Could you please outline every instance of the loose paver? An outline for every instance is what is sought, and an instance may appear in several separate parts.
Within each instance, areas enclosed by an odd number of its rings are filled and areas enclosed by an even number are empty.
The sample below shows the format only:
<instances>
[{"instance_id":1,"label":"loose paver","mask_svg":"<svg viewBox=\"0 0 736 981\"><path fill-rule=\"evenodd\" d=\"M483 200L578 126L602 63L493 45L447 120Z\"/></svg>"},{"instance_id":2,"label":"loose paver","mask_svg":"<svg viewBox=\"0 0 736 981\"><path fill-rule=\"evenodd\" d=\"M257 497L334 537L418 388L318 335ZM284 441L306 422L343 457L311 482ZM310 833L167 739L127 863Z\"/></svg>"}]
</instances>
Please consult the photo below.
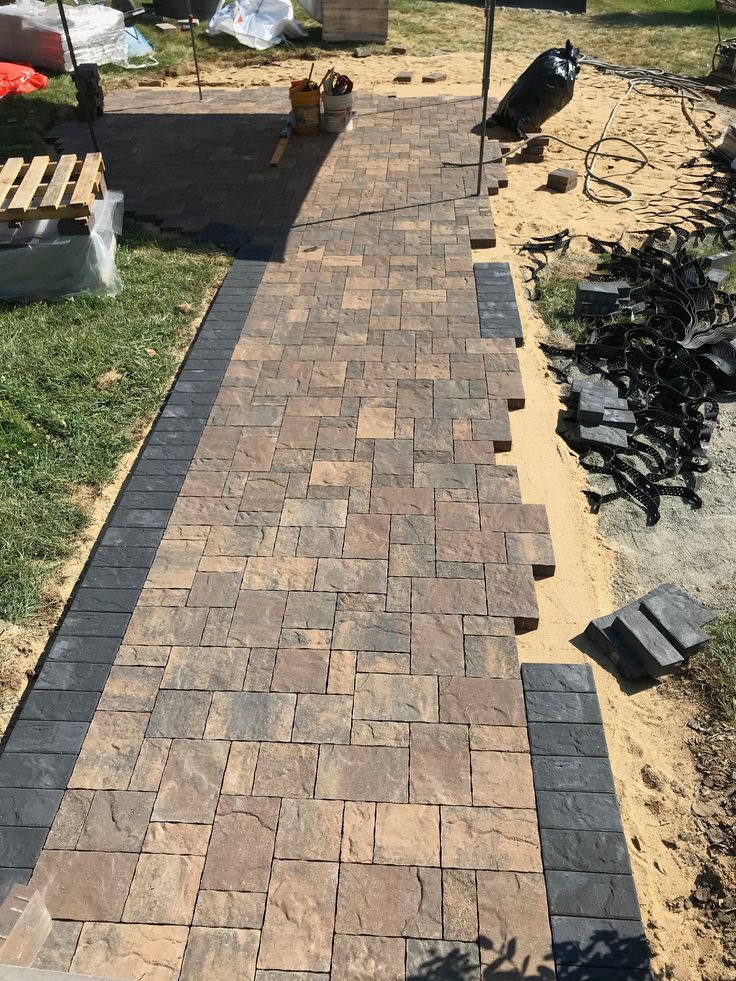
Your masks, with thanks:
<instances>
[{"instance_id":1,"label":"loose paver","mask_svg":"<svg viewBox=\"0 0 736 981\"><path fill-rule=\"evenodd\" d=\"M627 876L620 831L605 805L613 791L607 759L580 755L600 744L600 722L588 688L558 680L529 696L534 754L555 724L553 753L531 756L514 633L536 625L535 577L551 573L554 561L544 507L522 501L516 470L496 458L510 447L509 411L524 404L508 284L492 332L495 281L476 288L470 240L492 220L486 198L475 198L473 173L440 163L474 149L475 103L362 96L363 124L345 136L303 139L277 168L268 168L284 92L222 92L203 101L136 91L114 93L98 130L104 153L131 210L207 237L227 226L242 245L107 528L0 763L0 822L20 878L43 889L51 916L66 923L45 946L46 963L83 972L187 981L207 977L248 981L393 981L458 973L477 981L486 965L550 964L553 944L543 878L542 849L559 863L554 888L555 943L583 943L583 927L570 923L584 897L571 860L577 850L595 877L595 913L602 922L627 910L628 890L611 906L604 891L611 876ZM560 791L602 796L587 824L574 824ZM75 122L56 133L66 150L82 136ZM142 569L135 588L105 570ZM547 821L540 838L534 790ZM234 172L252 176L232 192Z\"/></svg>"}]
</instances>

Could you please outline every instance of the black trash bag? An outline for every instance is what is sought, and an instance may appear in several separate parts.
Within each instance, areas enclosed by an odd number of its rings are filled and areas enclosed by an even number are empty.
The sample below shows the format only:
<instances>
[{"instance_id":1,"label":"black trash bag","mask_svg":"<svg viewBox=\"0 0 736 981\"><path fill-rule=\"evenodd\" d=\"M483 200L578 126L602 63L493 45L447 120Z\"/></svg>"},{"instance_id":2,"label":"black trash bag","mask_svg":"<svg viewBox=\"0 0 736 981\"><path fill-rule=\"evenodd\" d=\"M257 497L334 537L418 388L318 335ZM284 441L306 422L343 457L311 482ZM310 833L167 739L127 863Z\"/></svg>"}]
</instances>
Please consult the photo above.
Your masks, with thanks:
<instances>
[{"instance_id":1,"label":"black trash bag","mask_svg":"<svg viewBox=\"0 0 736 981\"><path fill-rule=\"evenodd\" d=\"M522 138L528 133L539 132L546 121L565 107L572 99L574 92L574 83L580 69L578 64L579 50L568 40L565 48L552 48L538 56L516 81L501 101L490 122L515 130Z\"/></svg>"}]
</instances>

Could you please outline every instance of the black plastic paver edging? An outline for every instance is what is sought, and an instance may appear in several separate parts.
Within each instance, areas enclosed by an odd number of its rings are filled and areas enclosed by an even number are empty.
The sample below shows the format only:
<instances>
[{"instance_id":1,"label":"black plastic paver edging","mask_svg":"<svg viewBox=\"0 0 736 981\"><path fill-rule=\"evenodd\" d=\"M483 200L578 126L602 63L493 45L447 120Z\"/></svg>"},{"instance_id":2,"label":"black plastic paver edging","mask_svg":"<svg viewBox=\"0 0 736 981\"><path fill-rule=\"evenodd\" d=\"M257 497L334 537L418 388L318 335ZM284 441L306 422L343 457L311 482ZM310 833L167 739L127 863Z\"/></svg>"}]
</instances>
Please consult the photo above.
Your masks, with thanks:
<instances>
[{"instance_id":1,"label":"black plastic paver edging","mask_svg":"<svg viewBox=\"0 0 736 981\"><path fill-rule=\"evenodd\" d=\"M523 664L521 669L528 724L543 867L558 981L651 981L650 952L645 935L611 771L593 675L589 665Z\"/></svg>"},{"instance_id":2,"label":"black plastic paver edging","mask_svg":"<svg viewBox=\"0 0 736 981\"><path fill-rule=\"evenodd\" d=\"M126 480L41 659L37 673L14 714L0 746L0 902L14 882L27 884L43 847L121 643L235 349L269 258L262 247L244 247L237 255L190 346L166 400Z\"/></svg>"}]
</instances>

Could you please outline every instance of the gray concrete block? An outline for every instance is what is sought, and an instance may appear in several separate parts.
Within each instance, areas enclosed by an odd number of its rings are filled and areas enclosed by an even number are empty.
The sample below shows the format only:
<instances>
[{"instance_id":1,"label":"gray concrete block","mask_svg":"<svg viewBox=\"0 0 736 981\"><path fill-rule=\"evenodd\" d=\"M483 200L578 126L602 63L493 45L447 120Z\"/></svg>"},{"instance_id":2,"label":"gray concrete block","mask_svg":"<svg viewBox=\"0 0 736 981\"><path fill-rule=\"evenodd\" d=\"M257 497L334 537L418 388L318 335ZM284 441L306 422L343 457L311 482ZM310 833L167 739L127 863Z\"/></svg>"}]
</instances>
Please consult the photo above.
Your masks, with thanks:
<instances>
[{"instance_id":1,"label":"gray concrete block","mask_svg":"<svg viewBox=\"0 0 736 981\"><path fill-rule=\"evenodd\" d=\"M48 827L17 827L0 827L0 855L5 866L24 868L33 868L40 854L48 832Z\"/></svg>"},{"instance_id":2,"label":"gray concrete block","mask_svg":"<svg viewBox=\"0 0 736 981\"><path fill-rule=\"evenodd\" d=\"M531 753L537 755L595 757L606 757L608 752L602 725L572 723L537 723L529 722L528 727Z\"/></svg>"},{"instance_id":3,"label":"gray concrete block","mask_svg":"<svg viewBox=\"0 0 736 981\"><path fill-rule=\"evenodd\" d=\"M587 426L598 426L603 422L605 409L603 396L600 392L584 389L580 394L578 402L577 413L577 419Z\"/></svg>"},{"instance_id":4,"label":"gray concrete block","mask_svg":"<svg viewBox=\"0 0 736 981\"><path fill-rule=\"evenodd\" d=\"M595 692L595 685L591 667L586 664L550 664L526 663L521 665L522 678L525 690L536 691Z\"/></svg>"},{"instance_id":5,"label":"gray concrete block","mask_svg":"<svg viewBox=\"0 0 736 981\"><path fill-rule=\"evenodd\" d=\"M549 870L590 872L631 873L625 835L616 832L545 829L540 829L540 836L544 869Z\"/></svg>"},{"instance_id":6,"label":"gray concrete block","mask_svg":"<svg viewBox=\"0 0 736 981\"><path fill-rule=\"evenodd\" d=\"M48 651L48 660L72 662L87 662L108 665L113 662L119 649L120 643L119 639L113 638L71 637L57 637L52 644ZM46 671L46 666L42 669L41 674ZM108 675L105 671L105 680Z\"/></svg>"},{"instance_id":7,"label":"gray concrete block","mask_svg":"<svg viewBox=\"0 0 736 981\"><path fill-rule=\"evenodd\" d=\"M122 639L128 626L130 615L126 613L101 613L69 612L64 617L59 628L58 635L116 638Z\"/></svg>"},{"instance_id":8,"label":"gray concrete block","mask_svg":"<svg viewBox=\"0 0 736 981\"><path fill-rule=\"evenodd\" d=\"M634 431L636 427L636 419L633 413L627 409L609 408L605 407L603 411L602 422L604 426L610 426L622 429L626 432L630 433Z\"/></svg>"},{"instance_id":9,"label":"gray concrete block","mask_svg":"<svg viewBox=\"0 0 736 981\"><path fill-rule=\"evenodd\" d=\"M54 819L63 795L63 790L47 790L24 788L0 788L0 826L50 827Z\"/></svg>"},{"instance_id":10,"label":"gray concrete block","mask_svg":"<svg viewBox=\"0 0 736 981\"><path fill-rule=\"evenodd\" d=\"M708 642L708 636L699 625L693 623L682 610L664 593L654 593L642 598L641 612L648 618L676 649L683 657L687 657L699 650Z\"/></svg>"},{"instance_id":11,"label":"gray concrete block","mask_svg":"<svg viewBox=\"0 0 736 981\"><path fill-rule=\"evenodd\" d=\"M638 610L629 610L618 615L613 625L614 633L630 648L651 676L656 678L675 672L684 662L683 658L668 640L646 616Z\"/></svg>"},{"instance_id":12,"label":"gray concrete block","mask_svg":"<svg viewBox=\"0 0 736 981\"><path fill-rule=\"evenodd\" d=\"M525 695L528 721L533 722L598 723L602 722L597 695L593 693L563 692L537 692L527 691Z\"/></svg>"},{"instance_id":13,"label":"gray concrete block","mask_svg":"<svg viewBox=\"0 0 736 981\"><path fill-rule=\"evenodd\" d=\"M718 614L700 604L679 587L671 583L666 583L656 587L642 598L648 598L655 595L664 595L693 623L701 627L717 618Z\"/></svg>"},{"instance_id":14,"label":"gray concrete block","mask_svg":"<svg viewBox=\"0 0 736 981\"><path fill-rule=\"evenodd\" d=\"M45 689L54 690L71 690L101 692L105 685L110 672L110 663L77 662L57 660L46 662L33 685L35 690Z\"/></svg>"},{"instance_id":15,"label":"gray concrete block","mask_svg":"<svg viewBox=\"0 0 736 981\"><path fill-rule=\"evenodd\" d=\"M610 426L598 425L587 425L581 424L573 428L569 440L572 445L587 445L595 447L601 447L614 450L620 450L628 448L628 437L625 431Z\"/></svg>"},{"instance_id":16,"label":"gray concrete block","mask_svg":"<svg viewBox=\"0 0 736 981\"><path fill-rule=\"evenodd\" d=\"M622 608L622 610L596 619L590 622L584 632L585 637L602 653L610 659L612 663L616 665L622 675L629 680L637 680L645 677L647 673L641 663L634 654L621 640L614 632L613 625L618 615L624 610L638 610L638 602Z\"/></svg>"},{"instance_id":17,"label":"gray concrete block","mask_svg":"<svg viewBox=\"0 0 736 981\"><path fill-rule=\"evenodd\" d=\"M110 590L122 590L131 589L139 593L145 582L150 566L146 568L126 567L125 566L108 568L93 562L86 571L80 585L83 590L89 589Z\"/></svg>"},{"instance_id":18,"label":"gray concrete block","mask_svg":"<svg viewBox=\"0 0 736 981\"><path fill-rule=\"evenodd\" d=\"M535 756L531 758L536 792L544 790L564 792L571 791L581 791L614 794L615 790L609 760L605 758Z\"/></svg>"},{"instance_id":19,"label":"gray concrete block","mask_svg":"<svg viewBox=\"0 0 736 981\"><path fill-rule=\"evenodd\" d=\"M617 799L614 793L592 793L584 791L554 791L538 790L536 795L539 824L541 828L564 830L612 831L623 832L623 828Z\"/></svg>"},{"instance_id":20,"label":"gray concrete block","mask_svg":"<svg viewBox=\"0 0 736 981\"><path fill-rule=\"evenodd\" d=\"M70 608L73 612L86 613L132 613L140 595L140 589L106 588L99 588L88 586L77 591Z\"/></svg>"},{"instance_id":21,"label":"gray concrete block","mask_svg":"<svg viewBox=\"0 0 736 981\"><path fill-rule=\"evenodd\" d=\"M74 722L61 722L25 721L21 717L13 726L6 744L3 755L15 753L44 753L75 754L79 752L88 727L88 723Z\"/></svg>"},{"instance_id":22,"label":"gray concrete block","mask_svg":"<svg viewBox=\"0 0 736 981\"><path fill-rule=\"evenodd\" d=\"M636 969L595 967L575 965L558 965L556 971L557 981L656 981L654 974L649 969Z\"/></svg>"},{"instance_id":23,"label":"gray concrete block","mask_svg":"<svg viewBox=\"0 0 736 981\"><path fill-rule=\"evenodd\" d=\"M76 754L34 753L12 753L4 752L0 758L0 787L40 789L65 789L76 761Z\"/></svg>"},{"instance_id":24,"label":"gray concrete block","mask_svg":"<svg viewBox=\"0 0 736 981\"><path fill-rule=\"evenodd\" d=\"M605 918L640 919L640 910L633 877L627 874L593 873L574 871L552 871L545 872L549 910L552 915Z\"/></svg>"},{"instance_id":25,"label":"gray concrete block","mask_svg":"<svg viewBox=\"0 0 736 981\"><path fill-rule=\"evenodd\" d=\"M0 902L4 901L12 887L17 884L27 885L30 880L33 870L30 868L22 868L0 867ZM10 976L6 981L11 981Z\"/></svg>"},{"instance_id":26,"label":"gray concrete block","mask_svg":"<svg viewBox=\"0 0 736 981\"><path fill-rule=\"evenodd\" d=\"M74 691L58 691L39 689L34 689L29 694L22 706L20 718L27 721L53 721L90 722L94 714L100 696L98 692Z\"/></svg>"},{"instance_id":27,"label":"gray concrete block","mask_svg":"<svg viewBox=\"0 0 736 981\"><path fill-rule=\"evenodd\" d=\"M645 970L649 968L650 954L641 922L636 920L584 918L552 916L551 921L554 955L558 964L592 965L596 968L601 967L630 968Z\"/></svg>"}]
</instances>

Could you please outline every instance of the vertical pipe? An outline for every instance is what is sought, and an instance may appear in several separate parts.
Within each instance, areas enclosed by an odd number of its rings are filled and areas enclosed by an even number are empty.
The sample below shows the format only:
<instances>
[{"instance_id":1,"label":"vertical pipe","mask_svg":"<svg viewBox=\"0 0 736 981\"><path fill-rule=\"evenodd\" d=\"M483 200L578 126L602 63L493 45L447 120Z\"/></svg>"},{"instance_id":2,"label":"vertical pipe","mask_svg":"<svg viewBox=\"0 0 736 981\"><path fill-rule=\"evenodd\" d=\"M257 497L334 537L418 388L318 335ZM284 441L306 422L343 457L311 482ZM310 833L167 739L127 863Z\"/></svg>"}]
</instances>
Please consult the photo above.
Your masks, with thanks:
<instances>
[{"instance_id":1,"label":"vertical pipe","mask_svg":"<svg viewBox=\"0 0 736 981\"><path fill-rule=\"evenodd\" d=\"M485 0L485 33L483 79L482 84L483 103L481 125L480 153L479 157L476 194L480 196L483 177L483 165L488 103L488 97L490 82L491 62L496 0Z\"/></svg>"},{"instance_id":2,"label":"vertical pipe","mask_svg":"<svg viewBox=\"0 0 736 981\"><path fill-rule=\"evenodd\" d=\"M73 76L78 97L79 99L77 74L78 66L66 15L63 0L58 0L57 4L64 32L73 69ZM85 102L85 115L90 134L94 151L99 153L99 147L89 113Z\"/></svg>"},{"instance_id":3,"label":"vertical pipe","mask_svg":"<svg viewBox=\"0 0 736 981\"><path fill-rule=\"evenodd\" d=\"M193 56L195 67L199 97L199 101L203 101L203 97L200 73L196 44L193 18L191 4L191 0L187 0L189 25Z\"/></svg>"}]
</instances>

